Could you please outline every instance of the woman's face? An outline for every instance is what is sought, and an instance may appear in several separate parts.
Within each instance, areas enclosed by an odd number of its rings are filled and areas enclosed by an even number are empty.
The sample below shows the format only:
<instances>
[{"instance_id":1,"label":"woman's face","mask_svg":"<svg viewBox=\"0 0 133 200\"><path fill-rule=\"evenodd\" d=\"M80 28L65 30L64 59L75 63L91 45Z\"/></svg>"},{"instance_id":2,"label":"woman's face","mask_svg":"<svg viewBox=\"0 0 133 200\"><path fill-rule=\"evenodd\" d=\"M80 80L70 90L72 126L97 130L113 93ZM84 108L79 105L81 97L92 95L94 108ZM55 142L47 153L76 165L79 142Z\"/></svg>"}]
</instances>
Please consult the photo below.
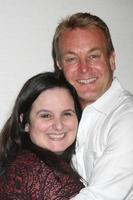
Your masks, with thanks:
<instances>
[{"instance_id":1,"label":"woman's face","mask_svg":"<svg viewBox=\"0 0 133 200\"><path fill-rule=\"evenodd\" d=\"M34 102L32 105L30 115L30 122L26 124L25 129L26 132L28 132L33 143L43 148L51 151L55 153L60 153L67 149L74 141L76 136L78 124L78 121L77 116L75 111L74 102L72 97L67 89L56 87L58 88L49 89L47 90L42 92Z\"/></svg>"}]
</instances>

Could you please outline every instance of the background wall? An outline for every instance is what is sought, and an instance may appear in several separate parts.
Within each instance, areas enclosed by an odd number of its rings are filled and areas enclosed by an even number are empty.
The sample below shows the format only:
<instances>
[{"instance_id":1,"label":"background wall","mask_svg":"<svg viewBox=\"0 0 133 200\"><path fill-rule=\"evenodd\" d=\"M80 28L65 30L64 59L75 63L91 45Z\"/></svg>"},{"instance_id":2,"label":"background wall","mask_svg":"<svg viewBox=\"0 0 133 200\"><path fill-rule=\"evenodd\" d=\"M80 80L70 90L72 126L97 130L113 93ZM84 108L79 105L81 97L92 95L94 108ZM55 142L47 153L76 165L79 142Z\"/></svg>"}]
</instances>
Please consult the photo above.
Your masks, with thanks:
<instances>
[{"instance_id":1,"label":"background wall","mask_svg":"<svg viewBox=\"0 0 133 200\"><path fill-rule=\"evenodd\" d=\"M86 12L90 12L99 16L107 23L110 29L117 56L116 60L117 66L116 73L123 85L133 93L133 83L132 85L133 68L132 64L133 60L133 1L131 0L81 0L0 0L0 129L4 122L9 115L15 99L18 92L26 80L37 73L44 71L53 70L53 64L51 54L51 46L53 34L56 27L61 18L72 13L81 11Z\"/></svg>"}]
</instances>

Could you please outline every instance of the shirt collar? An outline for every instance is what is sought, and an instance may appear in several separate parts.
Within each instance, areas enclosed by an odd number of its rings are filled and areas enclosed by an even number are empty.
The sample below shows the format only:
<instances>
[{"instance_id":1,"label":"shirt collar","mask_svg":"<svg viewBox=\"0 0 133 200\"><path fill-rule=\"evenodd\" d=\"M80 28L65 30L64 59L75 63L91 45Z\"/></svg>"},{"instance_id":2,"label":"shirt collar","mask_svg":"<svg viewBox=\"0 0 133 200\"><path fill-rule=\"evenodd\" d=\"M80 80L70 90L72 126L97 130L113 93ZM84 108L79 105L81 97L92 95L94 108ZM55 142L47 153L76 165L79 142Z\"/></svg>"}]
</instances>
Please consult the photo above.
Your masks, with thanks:
<instances>
[{"instance_id":1,"label":"shirt collar","mask_svg":"<svg viewBox=\"0 0 133 200\"><path fill-rule=\"evenodd\" d=\"M102 96L93 103L85 107L84 111L86 112L89 109L94 109L98 111L99 112L106 114L108 114L112 109L118 100L119 96L120 98L121 93L123 90L123 89L120 83L117 78L114 77L114 78L110 87Z\"/></svg>"}]
</instances>

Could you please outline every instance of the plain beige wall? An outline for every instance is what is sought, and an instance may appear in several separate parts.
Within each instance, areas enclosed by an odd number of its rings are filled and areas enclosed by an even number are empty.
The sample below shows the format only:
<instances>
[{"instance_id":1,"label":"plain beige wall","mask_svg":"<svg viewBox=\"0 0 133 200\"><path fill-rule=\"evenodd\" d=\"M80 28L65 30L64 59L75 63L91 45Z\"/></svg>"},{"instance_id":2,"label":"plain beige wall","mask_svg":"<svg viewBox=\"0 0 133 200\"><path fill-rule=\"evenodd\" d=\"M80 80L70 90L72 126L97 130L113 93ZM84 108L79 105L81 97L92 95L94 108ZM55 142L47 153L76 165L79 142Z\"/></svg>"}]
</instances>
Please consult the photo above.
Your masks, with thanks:
<instances>
[{"instance_id":1,"label":"plain beige wall","mask_svg":"<svg viewBox=\"0 0 133 200\"><path fill-rule=\"evenodd\" d=\"M53 70L53 64L51 54L51 44L55 28L60 19L66 15L81 11L84 12L90 12L93 14L99 15L108 25L110 29L117 56L116 60L117 62L117 68L116 73L123 84L123 85L133 93L132 74L133 76L133 58L132 54L133 50L133 0L111 0L113 1L105 0L34 0L0 0L0 128L1 128L5 120L9 115L17 94L25 81L34 74L44 71Z\"/></svg>"}]
</instances>

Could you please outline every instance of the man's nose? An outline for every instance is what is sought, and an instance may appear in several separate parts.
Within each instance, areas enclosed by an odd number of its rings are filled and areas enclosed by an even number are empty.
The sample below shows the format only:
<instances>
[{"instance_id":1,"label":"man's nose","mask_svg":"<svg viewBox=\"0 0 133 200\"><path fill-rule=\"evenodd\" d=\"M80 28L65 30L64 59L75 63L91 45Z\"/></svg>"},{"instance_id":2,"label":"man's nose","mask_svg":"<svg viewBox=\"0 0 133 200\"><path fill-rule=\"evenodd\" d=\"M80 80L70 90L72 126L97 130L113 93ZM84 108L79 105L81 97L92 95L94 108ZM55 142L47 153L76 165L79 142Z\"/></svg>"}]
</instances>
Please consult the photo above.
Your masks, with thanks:
<instances>
[{"instance_id":1,"label":"man's nose","mask_svg":"<svg viewBox=\"0 0 133 200\"><path fill-rule=\"evenodd\" d=\"M79 66L79 70L81 70L81 72L86 73L90 68L90 64L86 61L81 61Z\"/></svg>"}]
</instances>

